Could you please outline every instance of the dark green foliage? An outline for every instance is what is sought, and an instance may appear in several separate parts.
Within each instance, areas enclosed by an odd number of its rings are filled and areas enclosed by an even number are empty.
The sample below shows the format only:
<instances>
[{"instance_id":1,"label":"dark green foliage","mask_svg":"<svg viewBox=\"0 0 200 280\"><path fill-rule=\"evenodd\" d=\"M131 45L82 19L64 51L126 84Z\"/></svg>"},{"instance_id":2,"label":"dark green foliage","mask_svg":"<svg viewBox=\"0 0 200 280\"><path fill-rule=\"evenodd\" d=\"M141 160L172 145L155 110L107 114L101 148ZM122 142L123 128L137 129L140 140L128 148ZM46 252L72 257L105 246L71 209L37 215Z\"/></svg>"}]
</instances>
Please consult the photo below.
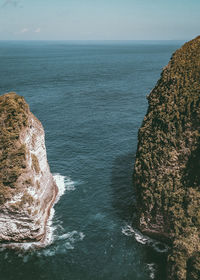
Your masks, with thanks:
<instances>
[{"instance_id":1,"label":"dark green foliage","mask_svg":"<svg viewBox=\"0 0 200 280\"><path fill-rule=\"evenodd\" d=\"M188 260L187 265L187 280L199 280L200 278L200 252L199 252L195 254Z\"/></svg>"},{"instance_id":2,"label":"dark green foliage","mask_svg":"<svg viewBox=\"0 0 200 280\"><path fill-rule=\"evenodd\" d=\"M149 106L147 114L139 131L138 138L138 147L133 175L134 183L137 189L139 213L140 219L139 225L142 230L150 234L156 231L158 236L167 237L173 244L172 251L169 256L169 279L186 280L187 262L190 257L200 250L199 240L200 226L200 105L200 37L197 38L187 43L180 49L174 53L168 65L163 71L160 79L148 98Z\"/></svg>"}]
</instances>

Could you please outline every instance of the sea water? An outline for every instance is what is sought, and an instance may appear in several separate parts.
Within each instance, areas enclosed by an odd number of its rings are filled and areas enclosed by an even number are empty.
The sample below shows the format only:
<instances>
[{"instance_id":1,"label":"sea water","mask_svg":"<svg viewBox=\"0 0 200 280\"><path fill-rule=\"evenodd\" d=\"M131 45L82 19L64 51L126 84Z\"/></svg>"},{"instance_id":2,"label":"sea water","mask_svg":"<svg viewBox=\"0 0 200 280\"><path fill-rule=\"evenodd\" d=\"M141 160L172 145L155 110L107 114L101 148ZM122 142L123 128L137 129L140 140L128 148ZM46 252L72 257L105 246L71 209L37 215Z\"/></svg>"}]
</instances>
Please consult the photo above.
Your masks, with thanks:
<instances>
[{"instance_id":1,"label":"sea water","mask_svg":"<svg viewBox=\"0 0 200 280\"><path fill-rule=\"evenodd\" d=\"M147 109L147 103L146 96L155 85L163 68L168 62L172 54L183 42L176 41L78 42L30 42L0 41L0 93L14 91L23 96L29 104L32 112L39 118L43 125L46 133L46 144L49 164L55 179L60 188L60 198L55 207L48 225L50 239L47 247L39 250L31 249L23 251L1 250L0 255L0 280L6 280L118 280L133 280L164 279L167 247L143 235L132 227L132 221L136 215L134 205L135 198L131 180L135 154L137 146L137 133Z\"/></svg>"}]
</instances>

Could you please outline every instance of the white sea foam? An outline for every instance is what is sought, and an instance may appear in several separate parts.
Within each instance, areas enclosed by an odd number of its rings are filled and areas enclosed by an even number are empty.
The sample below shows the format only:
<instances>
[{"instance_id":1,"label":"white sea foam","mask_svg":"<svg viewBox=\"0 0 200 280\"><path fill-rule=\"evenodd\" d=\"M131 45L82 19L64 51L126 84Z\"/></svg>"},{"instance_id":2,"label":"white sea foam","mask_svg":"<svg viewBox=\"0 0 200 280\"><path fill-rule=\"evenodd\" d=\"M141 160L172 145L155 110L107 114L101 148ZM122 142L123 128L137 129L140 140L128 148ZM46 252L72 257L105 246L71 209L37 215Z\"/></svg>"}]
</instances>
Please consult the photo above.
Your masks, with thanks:
<instances>
[{"instance_id":1,"label":"white sea foam","mask_svg":"<svg viewBox=\"0 0 200 280\"><path fill-rule=\"evenodd\" d=\"M36 252L38 256L42 256L49 257L55 256L57 253L62 254L67 254L65 253L69 250L73 250L75 248L75 244L83 240L85 236L82 232L79 232L75 230L74 231L68 232L56 237L55 236L54 244L52 244L52 246L42 249L44 250L38 251Z\"/></svg>"},{"instance_id":2,"label":"white sea foam","mask_svg":"<svg viewBox=\"0 0 200 280\"><path fill-rule=\"evenodd\" d=\"M76 243L83 240L85 236L84 233L74 230L74 231L66 233L58 237L58 240L63 242L59 242L59 246L57 248L58 251L64 253L67 251L65 250L73 250Z\"/></svg>"},{"instance_id":3,"label":"white sea foam","mask_svg":"<svg viewBox=\"0 0 200 280\"><path fill-rule=\"evenodd\" d=\"M63 230L64 230L61 224L59 222L55 227L53 224L53 219L55 212L55 210L52 206L49 218L47 223L46 230L45 246L44 247L51 244L56 240L66 240L66 242L60 247L59 245L55 247L52 252L52 249L46 249L44 250L44 254L50 256L54 255L57 251L60 251L64 249L74 249L73 245L75 241L83 240L84 236L85 235L81 232L74 231L66 233L60 236L57 236L54 234L56 229L59 228ZM65 191L74 191L75 189L75 182L70 179L72 178L65 176L63 176L57 173L58 174L53 174L54 179L58 187L58 194L55 203L57 203L62 195L64 195Z\"/></svg>"},{"instance_id":4,"label":"white sea foam","mask_svg":"<svg viewBox=\"0 0 200 280\"><path fill-rule=\"evenodd\" d=\"M29 258L29 255L25 255L24 257L23 255L23 261L24 263L28 262Z\"/></svg>"},{"instance_id":5,"label":"white sea foam","mask_svg":"<svg viewBox=\"0 0 200 280\"><path fill-rule=\"evenodd\" d=\"M71 178L67 176L63 176L59 174L54 174L53 176L56 183L59 187L59 193L58 197L59 196L63 195L65 191L74 191L76 189L75 186L76 185L81 184L72 180L71 179Z\"/></svg>"},{"instance_id":6,"label":"white sea foam","mask_svg":"<svg viewBox=\"0 0 200 280\"><path fill-rule=\"evenodd\" d=\"M55 213L55 209L52 207L50 211L50 214L47 222L46 229L46 233L45 240L37 242L16 243L2 244L0 250L4 250L6 248L16 248L21 249L25 251L36 248L42 247L46 247L46 246L51 244L54 240L54 233L55 227L53 227L53 218ZM54 203L54 205L59 201L60 197L64 194L66 189L67 189L70 182L73 182L67 177L63 176L59 174L55 174L53 177L58 187L58 192L57 197Z\"/></svg>"},{"instance_id":7,"label":"white sea foam","mask_svg":"<svg viewBox=\"0 0 200 280\"><path fill-rule=\"evenodd\" d=\"M53 206L50 211L50 214L47 222L46 229L46 234L45 238L44 245L43 247L47 246L53 243L54 239L54 234L55 228L53 225L53 219L55 212L55 210ZM65 179L66 177L61 175L57 173L58 174L54 174L53 177L55 181L58 188L58 193L56 199L54 203L54 205L58 202L62 195L64 195L66 188Z\"/></svg>"},{"instance_id":8,"label":"white sea foam","mask_svg":"<svg viewBox=\"0 0 200 280\"><path fill-rule=\"evenodd\" d=\"M62 225L62 221L53 221L53 216L54 218L55 210L52 206L50 213L47 223L46 228L46 234L45 239L41 242L14 243L4 244L1 245L0 252L7 248L13 248L22 249L18 252L18 256L23 258L23 261L26 262L28 261L28 255L22 253L22 250L26 252L36 248L44 248L41 250L37 250L36 252L39 257L41 255L46 256L50 256L48 257L54 256L57 252L62 253L66 253L67 250L73 250L76 242L82 241L85 236L83 232L79 232L75 230L70 232L64 233L60 235L55 233L65 231ZM72 191L76 190L75 185L80 184L80 183L72 181L70 177L59 175L61 174L54 174L53 176L56 183L58 187L58 192L57 197L54 203L54 206L58 202L61 196L64 195L65 191ZM48 247L46 246L52 245L53 246Z\"/></svg>"},{"instance_id":9,"label":"white sea foam","mask_svg":"<svg viewBox=\"0 0 200 280\"><path fill-rule=\"evenodd\" d=\"M122 228L122 233L127 236L133 236L136 240L138 242L144 245L145 244L150 246L156 251L160 253L164 253L168 251L169 249L169 247L165 244L155 240L149 237L142 234L139 230L135 229L133 229L130 225L126 225L126 226Z\"/></svg>"},{"instance_id":10,"label":"white sea foam","mask_svg":"<svg viewBox=\"0 0 200 280\"><path fill-rule=\"evenodd\" d=\"M5 259L9 258L8 257L8 253L5 253L4 258Z\"/></svg>"},{"instance_id":11,"label":"white sea foam","mask_svg":"<svg viewBox=\"0 0 200 280\"><path fill-rule=\"evenodd\" d=\"M74 182L68 177L65 178L65 182L66 190L69 191L74 191L75 189L75 182Z\"/></svg>"},{"instance_id":12,"label":"white sea foam","mask_svg":"<svg viewBox=\"0 0 200 280\"><path fill-rule=\"evenodd\" d=\"M70 240L73 244L76 241L80 240L82 241L85 236L82 232L78 232L74 230L74 231L66 233L58 237L58 240Z\"/></svg>"},{"instance_id":13,"label":"white sea foam","mask_svg":"<svg viewBox=\"0 0 200 280\"><path fill-rule=\"evenodd\" d=\"M150 275L149 275L151 279L155 279L156 268L156 264L152 263L148 264L147 263L147 267L150 273Z\"/></svg>"},{"instance_id":14,"label":"white sea foam","mask_svg":"<svg viewBox=\"0 0 200 280\"><path fill-rule=\"evenodd\" d=\"M56 249L54 248L46 248L41 251L38 251L37 254L39 256L51 257L55 255L56 253Z\"/></svg>"}]
</instances>

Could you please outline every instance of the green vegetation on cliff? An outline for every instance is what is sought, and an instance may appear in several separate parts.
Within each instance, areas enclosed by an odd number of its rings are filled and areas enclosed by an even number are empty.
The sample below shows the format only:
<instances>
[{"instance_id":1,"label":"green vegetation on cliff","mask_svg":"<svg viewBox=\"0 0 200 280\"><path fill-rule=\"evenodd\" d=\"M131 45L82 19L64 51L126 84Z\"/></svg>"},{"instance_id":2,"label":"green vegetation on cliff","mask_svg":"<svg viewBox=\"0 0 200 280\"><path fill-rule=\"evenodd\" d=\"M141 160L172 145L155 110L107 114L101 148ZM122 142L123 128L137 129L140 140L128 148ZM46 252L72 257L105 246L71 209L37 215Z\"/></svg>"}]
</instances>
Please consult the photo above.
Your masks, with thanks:
<instances>
[{"instance_id":1,"label":"green vegetation on cliff","mask_svg":"<svg viewBox=\"0 0 200 280\"><path fill-rule=\"evenodd\" d=\"M142 231L166 241L169 241L173 246L168 258L168 279L178 280L193 279L200 279L200 235L200 119L200 37L199 37L187 43L181 48L174 53L168 65L164 68L160 78L157 84L148 97L149 107L138 135L138 146L134 170L134 184L137 188L139 211L139 226Z\"/></svg>"},{"instance_id":2,"label":"green vegetation on cliff","mask_svg":"<svg viewBox=\"0 0 200 280\"><path fill-rule=\"evenodd\" d=\"M24 127L28 126L28 114L29 108L23 97L19 96L14 93L8 93L0 96L0 123L1 127L0 134L0 203L2 203L12 196L12 188L14 188L14 184L22 172L22 170L26 167L25 163L26 149L25 145L20 143L20 133Z\"/></svg>"}]
</instances>

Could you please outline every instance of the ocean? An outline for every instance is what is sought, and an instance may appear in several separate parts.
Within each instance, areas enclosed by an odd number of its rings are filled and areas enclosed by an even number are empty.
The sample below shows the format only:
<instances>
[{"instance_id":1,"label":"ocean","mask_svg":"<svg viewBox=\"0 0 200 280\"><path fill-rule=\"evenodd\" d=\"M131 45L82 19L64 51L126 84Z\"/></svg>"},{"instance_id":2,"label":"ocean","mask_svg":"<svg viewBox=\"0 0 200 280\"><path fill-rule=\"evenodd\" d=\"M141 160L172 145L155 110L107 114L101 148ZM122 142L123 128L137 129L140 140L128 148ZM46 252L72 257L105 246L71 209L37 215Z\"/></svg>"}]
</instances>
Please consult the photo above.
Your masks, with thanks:
<instances>
[{"instance_id":1,"label":"ocean","mask_svg":"<svg viewBox=\"0 0 200 280\"><path fill-rule=\"evenodd\" d=\"M39 250L20 251L0 250L0 280L145 280L152 279L165 280L166 246L162 246L157 242L141 235L132 225L135 213L134 201L135 196L132 184L132 174L137 144L137 133L147 109L147 102L146 97L155 85L160 76L162 69L168 62L173 52L183 44L179 41L80 41L0 41L0 94L12 91L24 96L29 105L32 112L37 116L44 126L46 137L46 144L49 166L60 187L64 187L65 191L56 205L51 227L53 231L53 240L47 247Z\"/></svg>"}]
</instances>

